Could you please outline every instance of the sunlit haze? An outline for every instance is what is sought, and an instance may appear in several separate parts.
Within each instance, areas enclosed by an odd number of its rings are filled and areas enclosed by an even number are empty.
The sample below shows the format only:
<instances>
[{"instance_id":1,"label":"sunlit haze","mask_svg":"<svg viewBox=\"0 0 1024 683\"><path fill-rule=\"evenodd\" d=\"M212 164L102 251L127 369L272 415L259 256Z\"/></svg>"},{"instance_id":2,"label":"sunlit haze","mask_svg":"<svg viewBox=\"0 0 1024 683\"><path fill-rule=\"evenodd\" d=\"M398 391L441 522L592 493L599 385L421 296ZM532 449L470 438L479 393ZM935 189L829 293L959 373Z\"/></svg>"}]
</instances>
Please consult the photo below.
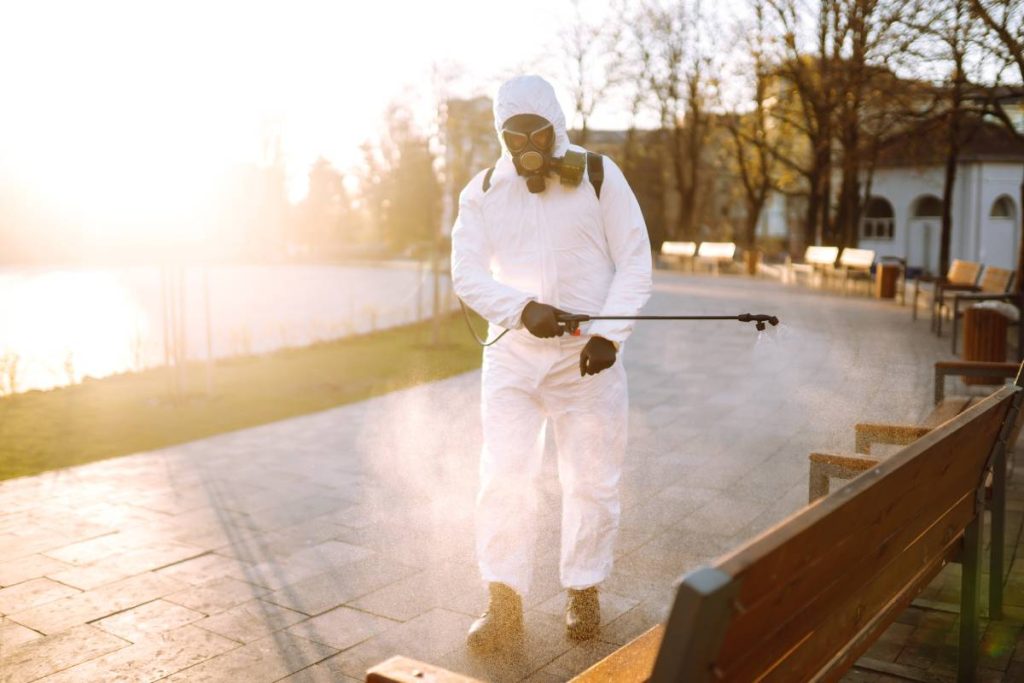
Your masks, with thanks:
<instances>
[{"instance_id":1,"label":"sunlit haze","mask_svg":"<svg viewBox=\"0 0 1024 683\"><path fill-rule=\"evenodd\" d=\"M359 144L378 135L387 103L401 98L426 120L433 106L431 74L435 67L459 74L449 87L457 95L490 94L501 78L526 67L558 79L564 74L560 65L546 60L572 12L571 4L525 0L512 6L461 0L436 2L183 2L168 4L137 2L8 2L0 12L0 88L0 181L94 235L112 237L129 231L137 238L179 240L202 228L201 218L233 166L261 161L263 143L279 130L292 201L303 197L310 163L322 154L343 171L359 162Z\"/></svg>"}]
</instances>

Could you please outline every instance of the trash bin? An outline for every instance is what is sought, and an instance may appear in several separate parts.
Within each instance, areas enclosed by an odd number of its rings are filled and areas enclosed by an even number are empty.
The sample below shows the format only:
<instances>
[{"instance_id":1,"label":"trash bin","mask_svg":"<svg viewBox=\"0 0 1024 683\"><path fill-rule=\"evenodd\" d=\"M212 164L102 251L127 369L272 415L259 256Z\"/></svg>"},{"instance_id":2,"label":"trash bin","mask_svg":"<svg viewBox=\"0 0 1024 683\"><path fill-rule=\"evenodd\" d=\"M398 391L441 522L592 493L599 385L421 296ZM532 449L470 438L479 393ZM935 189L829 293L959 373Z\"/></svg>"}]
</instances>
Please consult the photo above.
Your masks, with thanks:
<instances>
[{"instance_id":1,"label":"trash bin","mask_svg":"<svg viewBox=\"0 0 1024 683\"><path fill-rule=\"evenodd\" d=\"M900 269L899 265L895 264L883 263L876 266L875 285L875 297L881 299L895 299L896 287Z\"/></svg>"},{"instance_id":2,"label":"trash bin","mask_svg":"<svg viewBox=\"0 0 1024 683\"><path fill-rule=\"evenodd\" d=\"M974 306L967 309L964 313L963 359L970 361L983 361L1006 362L1008 318L1000 312L987 308ZM969 384L1002 384L1004 380L1000 378L964 377L964 383Z\"/></svg>"}]
</instances>

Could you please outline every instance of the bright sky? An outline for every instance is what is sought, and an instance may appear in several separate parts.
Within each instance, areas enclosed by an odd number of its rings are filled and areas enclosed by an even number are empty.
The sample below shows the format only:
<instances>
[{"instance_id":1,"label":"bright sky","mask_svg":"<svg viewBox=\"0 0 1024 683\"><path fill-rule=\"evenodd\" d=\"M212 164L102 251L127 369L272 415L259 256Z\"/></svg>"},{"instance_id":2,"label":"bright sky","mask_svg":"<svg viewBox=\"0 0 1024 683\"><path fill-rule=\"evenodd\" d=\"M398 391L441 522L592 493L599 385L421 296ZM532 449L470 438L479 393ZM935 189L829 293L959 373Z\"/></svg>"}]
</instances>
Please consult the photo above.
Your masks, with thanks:
<instances>
[{"instance_id":1,"label":"bright sky","mask_svg":"<svg viewBox=\"0 0 1024 683\"><path fill-rule=\"evenodd\" d=\"M0 4L0 178L77 213L110 221L161 205L187 217L230 166L259 159L261 132L271 122L281 122L293 200L302 196L308 165L321 153L343 169L358 161L358 144L379 134L384 106L408 89L429 94L431 64L459 64L464 70L462 95L490 94L502 78L525 67L556 79L563 75L560 63L544 60L558 48L558 30L573 15L569 0L519 0L513 4L468 0L331 2L179 1L175 3L35 0Z\"/></svg>"}]
</instances>

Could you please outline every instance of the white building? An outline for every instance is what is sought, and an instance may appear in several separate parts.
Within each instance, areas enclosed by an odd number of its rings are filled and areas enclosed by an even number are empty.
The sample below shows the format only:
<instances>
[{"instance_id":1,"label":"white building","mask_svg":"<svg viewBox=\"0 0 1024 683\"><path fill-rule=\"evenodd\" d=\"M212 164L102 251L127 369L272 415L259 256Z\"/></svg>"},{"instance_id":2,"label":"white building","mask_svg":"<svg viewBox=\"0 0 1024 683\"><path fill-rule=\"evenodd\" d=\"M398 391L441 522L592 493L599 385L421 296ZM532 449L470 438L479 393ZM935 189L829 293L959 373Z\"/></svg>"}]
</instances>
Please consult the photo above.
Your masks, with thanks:
<instances>
[{"instance_id":1,"label":"white building","mask_svg":"<svg viewBox=\"0 0 1024 683\"><path fill-rule=\"evenodd\" d=\"M950 257L1011 269L1016 267L1020 226L1020 206L1021 186L1024 181L1024 146L997 125L985 124L963 145L953 194ZM939 259L944 163L941 146L933 140L922 146L909 143L887 151L885 159L874 172L869 200L860 227L860 247L874 250L878 256L894 256L905 258L909 267L921 267L936 274Z\"/></svg>"}]
</instances>

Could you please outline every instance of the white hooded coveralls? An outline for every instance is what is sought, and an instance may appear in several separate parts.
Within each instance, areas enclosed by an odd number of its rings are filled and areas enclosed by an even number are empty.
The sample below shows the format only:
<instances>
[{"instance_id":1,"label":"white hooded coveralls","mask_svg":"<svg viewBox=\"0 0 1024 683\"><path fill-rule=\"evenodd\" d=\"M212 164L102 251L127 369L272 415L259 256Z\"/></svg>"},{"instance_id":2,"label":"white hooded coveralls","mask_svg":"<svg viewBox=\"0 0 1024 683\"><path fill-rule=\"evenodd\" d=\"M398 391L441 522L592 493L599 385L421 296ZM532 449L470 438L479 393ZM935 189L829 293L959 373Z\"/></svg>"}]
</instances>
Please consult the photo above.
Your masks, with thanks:
<instances>
[{"instance_id":1,"label":"white hooded coveralls","mask_svg":"<svg viewBox=\"0 0 1024 683\"><path fill-rule=\"evenodd\" d=\"M558 453L558 469L562 492L560 579L564 587L579 589L597 585L610 574L620 513L618 489L626 441L628 402L622 345L632 330L631 321L594 321L582 326L582 337L535 338L523 327L520 317L527 302L534 300L574 313L635 316L649 296L651 284L651 251L645 223L634 195L619 168L606 157L600 199L586 177L578 187L564 186L552 174L543 193L531 194L506 149L492 172L489 191L483 192L483 171L471 180L461 194L458 215L452 234L452 273L455 292L469 306L490 322L490 339L506 328L511 330L500 342L485 349L482 376L483 447L480 464L476 550L483 580L503 583L525 595L531 582L539 499L538 490L546 423L551 420ZM538 76L522 76L502 85L494 104L496 129L514 114L534 113L552 122L556 135L554 156L562 156L569 146L564 117L551 86ZM621 345L615 365L595 375L579 376L579 355L590 336L600 335Z\"/></svg>"}]
</instances>

